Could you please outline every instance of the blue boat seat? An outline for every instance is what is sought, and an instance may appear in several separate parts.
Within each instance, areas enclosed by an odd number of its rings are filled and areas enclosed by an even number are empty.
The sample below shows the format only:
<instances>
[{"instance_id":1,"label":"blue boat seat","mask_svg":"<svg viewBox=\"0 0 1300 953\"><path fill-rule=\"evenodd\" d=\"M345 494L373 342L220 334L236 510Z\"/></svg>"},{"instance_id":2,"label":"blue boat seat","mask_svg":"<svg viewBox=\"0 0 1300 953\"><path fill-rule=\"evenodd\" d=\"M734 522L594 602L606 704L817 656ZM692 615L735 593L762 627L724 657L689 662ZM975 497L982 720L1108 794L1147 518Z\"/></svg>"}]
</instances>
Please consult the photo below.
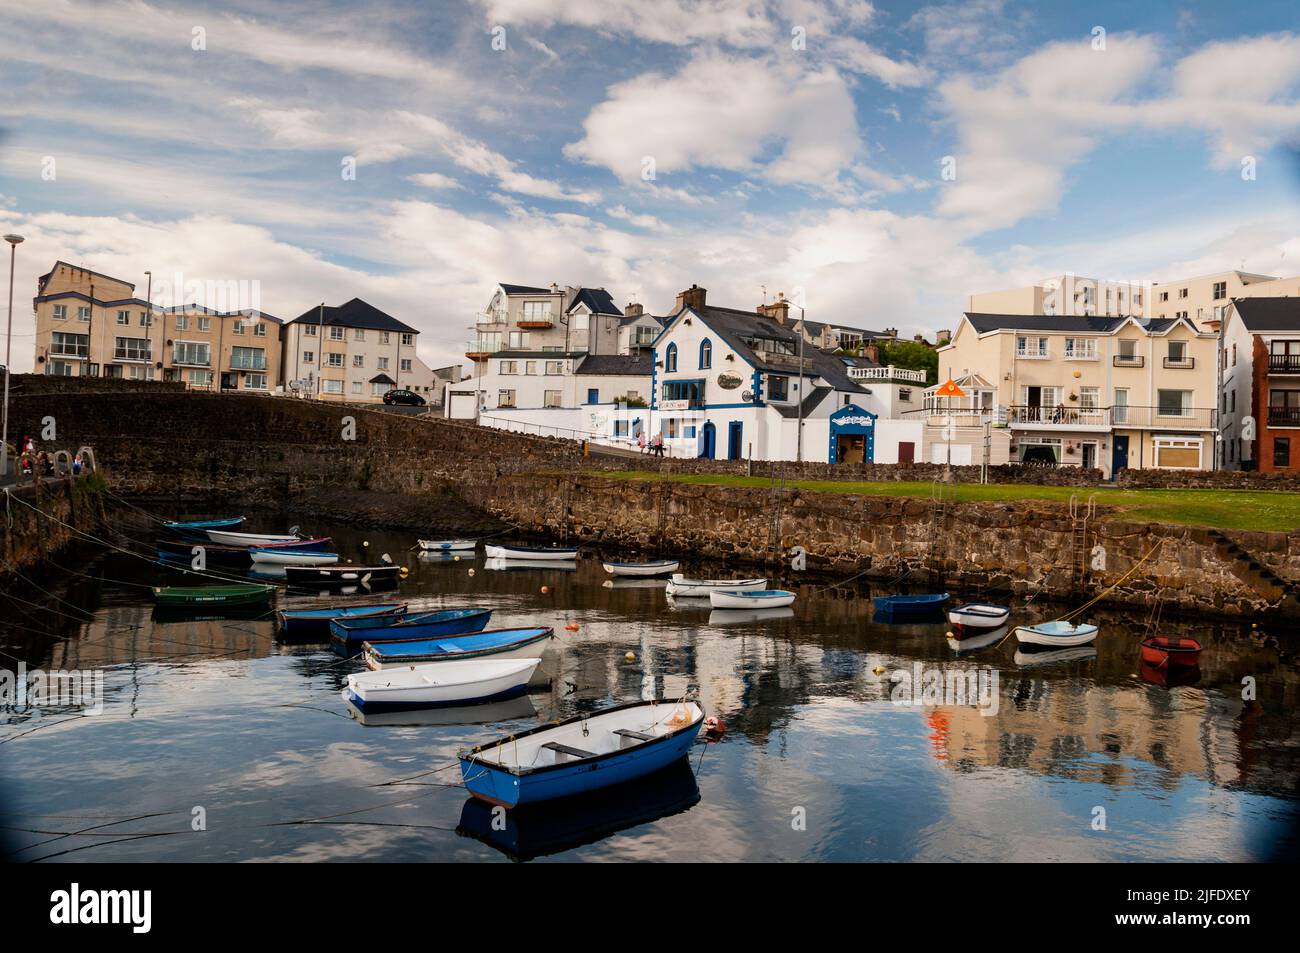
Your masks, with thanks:
<instances>
[{"instance_id":1,"label":"blue boat seat","mask_svg":"<svg viewBox=\"0 0 1300 953\"><path fill-rule=\"evenodd\" d=\"M629 729L614 729L612 733L622 737L644 742L654 740L655 735L644 733Z\"/></svg>"},{"instance_id":2,"label":"blue boat seat","mask_svg":"<svg viewBox=\"0 0 1300 953\"><path fill-rule=\"evenodd\" d=\"M585 750L570 746L557 742L548 742L541 745L542 748L551 750L557 753L580 759L595 758L596 754Z\"/></svg>"}]
</instances>

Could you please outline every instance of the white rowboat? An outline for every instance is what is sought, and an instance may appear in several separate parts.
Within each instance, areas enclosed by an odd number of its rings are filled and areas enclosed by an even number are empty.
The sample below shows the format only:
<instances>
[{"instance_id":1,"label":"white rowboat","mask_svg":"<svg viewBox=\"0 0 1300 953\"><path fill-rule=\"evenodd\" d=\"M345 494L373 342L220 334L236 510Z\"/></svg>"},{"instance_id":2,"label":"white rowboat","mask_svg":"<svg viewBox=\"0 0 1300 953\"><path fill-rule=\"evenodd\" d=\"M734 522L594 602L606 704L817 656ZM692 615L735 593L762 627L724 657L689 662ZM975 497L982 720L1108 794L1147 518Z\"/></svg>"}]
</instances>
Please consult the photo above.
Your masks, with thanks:
<instances>
[{"instance_id":1,"label":"white rowboat","mask_svg":"<svg viewBox=\"0 0 1300 953\"><path fill-rule=\"evenodd\" d=\"M261 549L254 547L249 549L254 564L273 565L321 566L336 564L339 560L339 555L335 553L319 552L296 552L291 550L271 549Z\"/></svg>"},{"instance_id":2,"label":"white rowboat","mask_svg":"<svg viewBox=\"0 0 1300 953\"><path fill-rule=\"evenodd\" d=\"M534 671L540 663L540 658L513 660L475 660L439 662L349 675L347 688L343 692L344 699L364 712L405 707L427 707L476 701L499 700L523 694Z\"/></svg>"},{"instance_id":3,"label":"white rowboat","mask_svg":"<svg viewBox=\"0 0 1300 953\"><path fill-rule=\"evenodd\" d=\"M486 558L497 558L513 560L536 560L540 561L567 560L573 560L577 558L578 551L576 547L567 548L553 547L532 547L501 545L486 545L485 550Z\"/></svg>"},{"instance_id":4,"label":"white rowboat","mask_svg":"<svg viewBox=\"0 0 1300 953\"><path fill-rule=\"evenodd\" d=\"M997 604L975 602L962 604L948 610L948 619L957 635L974 634L1000 628L1008 622L1011 607Z\"/></svg>"},{"instance_id":5,"label":"white rowboat","mask_svg":"<svg viewBox=\"0 0 1300 953\"><path fill-rule=\"evenodd\" d=\"M1098 629L1097 625L1087 624L1074 625L1063 620L1057 620L1030 626L1021 626L1014 629L1018 643L1056 648L1072 647L1085 645L1095 640Z\"/></svg>"},{"instance_id":6,"label":"white rowboat","mask_svg":"<svg viewBox=\"0 0 1300 953\"><path fill-rule=\"evenodd\" d=\"M709 597L711 606L716 609L743 609L788 607L795 601L796 595L793 591L775 589L751 590L716 590L710 590Z\"/></svg>"},{"instance_id":7,"label":"white rowboat","mask_svg":"<svg viewBox=\"0 0 1300 953\"><path fill-rule=\"evenodd\" d=\"M608 562L603 564L604 570L612 575L622 577L648 577L664 575L676 572L681 564L675 560L660 560L637 563L615 562Z\"/></svg>"},{"instance_id":8,"label":"white rowboat","mask_svg":"<svg viewBox=\"0 0 1300 953\"><path fill-rule=\"evenodd\" d=\"M418 543L421 550L431 552L444 552L474 550L477 545L477 539L426 540L421 538Z\"/></svg>"},{"instance_id":9,"label":"white rowboat","mask_svg":"<svg viewBox=\"0 0 1300 953\"><path fill-rule=\"evenodd\" d=\"M300 538L297 534L255 534L213 530L207 530L208 537L212 542L225 545L244 547L272 545L297 542Z\"/></svg>"},{"instance_id":10,"label":"white rowboat","mask_svg":"<svg viewBox=\"0 0 1300 953\"><path fill-rule=\"evenodd\" d=\"M716 579L689 579L680 574L674 574L666 586L666 592L670 595L707 597L713 590L750 591L767 589L767 578L734 579L730 580Z\"/></svg>"}]
</instances>

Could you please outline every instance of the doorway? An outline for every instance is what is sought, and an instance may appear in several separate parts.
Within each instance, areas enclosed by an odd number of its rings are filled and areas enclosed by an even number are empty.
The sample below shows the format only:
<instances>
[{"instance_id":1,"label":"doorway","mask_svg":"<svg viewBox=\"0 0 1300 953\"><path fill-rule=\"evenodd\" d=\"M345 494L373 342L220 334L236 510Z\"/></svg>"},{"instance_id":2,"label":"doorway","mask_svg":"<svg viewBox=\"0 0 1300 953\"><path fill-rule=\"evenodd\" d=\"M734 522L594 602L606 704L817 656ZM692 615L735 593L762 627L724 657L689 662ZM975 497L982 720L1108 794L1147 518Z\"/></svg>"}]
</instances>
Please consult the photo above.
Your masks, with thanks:
<instances>
[{"instance_id":1,"label":"doorway","mask_svg":"<svg viewBox=\"0 0 1300 953\"><path fill-rule=\"evenodd\" d=\"M1128 468L1129 448L1129 436L1125 435L1121 436L1112 436L1112 455L1111 470L1113 479L1122 470Z\"/></svg>"},{"instance_id":2,"label":"doorway","mask_svg":"<svg viewBox=\"0 0 1300 953\"><path fill-rule=\"evenodd\" d=\"M743 423L740 421L730 421L728 428L728 460L738 460L742 459L743 438Z\"/></svg>"},{"instance_id":3,"label":"doorway","mask_svg":"<svg viewBox=\"0 0 1300 953\"><path fill-rule=\"evenodd\" d=\"M836 439L836 463L865 463L866 443L866 436L859 434L839 434Z\"/></svg>"},{"instance_id":4,"label":"doorway","mask_svg":"<svg viewBox=\"0 0 1300 953\"><path fill-rule=\"evenodd\" d=\"M900 442L898 446L898 460L899 464L913 464L915 459L915 442Z\"/></svg>"},{"instance_id":5,"label":"doorway","mask_svg":"<svg viewBox=\"0 0 1300 953\"><path fill-rule=\"evenodd\" d=\"M710 421L705 423L702 429L702 443L700 457L707 459L714 459L716 452L716 429L714 423Z\"/></svg>"},{"instance_id":6,"label":"doorway","mask_svg":"<svg viewBox=\"0 0 1300 953\"><path fill-rule=\"evenodd\" d=\"M1082 460L1081 461L1083 469L1093 469L1097 467L1097 452L1098 448L1096 442L1084 442L1080 444Z\"/></svg>"}]
</instances>

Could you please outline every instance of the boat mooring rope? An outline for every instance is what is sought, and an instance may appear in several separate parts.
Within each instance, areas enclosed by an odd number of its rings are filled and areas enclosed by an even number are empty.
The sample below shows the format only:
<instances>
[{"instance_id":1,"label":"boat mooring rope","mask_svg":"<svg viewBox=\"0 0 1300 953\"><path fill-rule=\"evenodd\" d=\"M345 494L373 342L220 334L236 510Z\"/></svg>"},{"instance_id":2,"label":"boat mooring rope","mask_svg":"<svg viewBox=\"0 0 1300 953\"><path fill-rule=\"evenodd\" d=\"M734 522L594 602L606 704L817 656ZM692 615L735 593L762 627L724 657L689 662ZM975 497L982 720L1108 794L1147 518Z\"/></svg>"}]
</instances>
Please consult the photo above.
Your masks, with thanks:
<instances>
[{"instance_id":1,"label":"boat mooring rope","mask_svg":"<svg viewBox=\"0 0 1300 953\"><path fill-rule=\"evenodd\" d=\"M1074 610L1060 617L1056 621L1067 621L1085 611L1100 601L1117 588L1131 576L1164 545L1166 539L1162 537L1151 549L1114 583L1105 589L1096 596Z\"/></svg>"}]
</instances>

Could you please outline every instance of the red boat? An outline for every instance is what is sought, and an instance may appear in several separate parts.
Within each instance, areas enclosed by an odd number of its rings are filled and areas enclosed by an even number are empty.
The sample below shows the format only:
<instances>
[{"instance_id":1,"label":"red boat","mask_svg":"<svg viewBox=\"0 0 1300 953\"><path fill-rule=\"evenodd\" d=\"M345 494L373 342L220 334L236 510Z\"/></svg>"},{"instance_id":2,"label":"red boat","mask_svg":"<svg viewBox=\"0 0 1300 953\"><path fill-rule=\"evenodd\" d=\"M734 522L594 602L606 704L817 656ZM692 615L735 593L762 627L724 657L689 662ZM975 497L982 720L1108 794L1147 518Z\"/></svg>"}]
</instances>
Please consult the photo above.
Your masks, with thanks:
<instances>
[{"instance_id":1,"label":"red boat","mask_svg":"<svg viewBox=\"0 0 1300 953\"><path fill-rule=\"evenodd\" d=\"M1193 666L1197 664L1203 646L1193 638L1177 638L1153 636L1143 640L1141 644L1141 658L1144 663L1154 666Z\"/></svg>"}]
</instances>

